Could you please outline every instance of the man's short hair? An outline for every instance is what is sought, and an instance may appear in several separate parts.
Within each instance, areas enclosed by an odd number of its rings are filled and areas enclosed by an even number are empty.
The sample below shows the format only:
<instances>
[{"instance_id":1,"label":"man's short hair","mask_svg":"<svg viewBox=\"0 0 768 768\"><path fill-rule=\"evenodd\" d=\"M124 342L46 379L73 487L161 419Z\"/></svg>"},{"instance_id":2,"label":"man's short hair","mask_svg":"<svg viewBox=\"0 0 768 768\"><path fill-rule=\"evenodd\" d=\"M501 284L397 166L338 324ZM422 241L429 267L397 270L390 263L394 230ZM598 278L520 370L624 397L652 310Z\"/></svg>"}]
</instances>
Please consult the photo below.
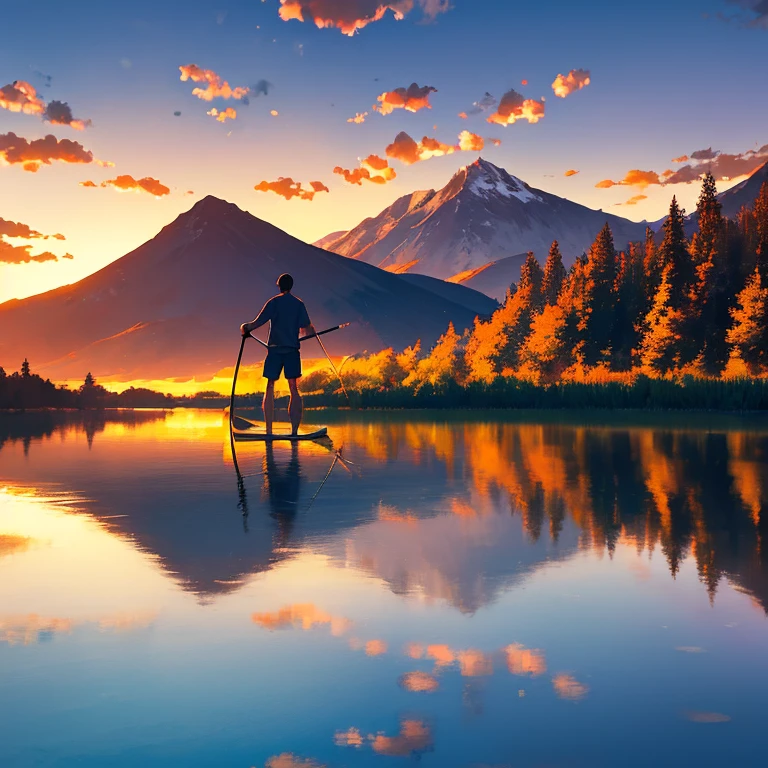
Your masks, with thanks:
<instances>
[{"instance_id":1,"label":"man's short hair","mask_svg":"<svg viewBox=\"0 0 768 768\"><path fill-rule=\"evenodd\" d=\"M294 281L291 275L287 273L283 273L278 279L277 284L281 291L281 292L285 292L289 291L293 288Z\"/></svg>"}]
</instances>

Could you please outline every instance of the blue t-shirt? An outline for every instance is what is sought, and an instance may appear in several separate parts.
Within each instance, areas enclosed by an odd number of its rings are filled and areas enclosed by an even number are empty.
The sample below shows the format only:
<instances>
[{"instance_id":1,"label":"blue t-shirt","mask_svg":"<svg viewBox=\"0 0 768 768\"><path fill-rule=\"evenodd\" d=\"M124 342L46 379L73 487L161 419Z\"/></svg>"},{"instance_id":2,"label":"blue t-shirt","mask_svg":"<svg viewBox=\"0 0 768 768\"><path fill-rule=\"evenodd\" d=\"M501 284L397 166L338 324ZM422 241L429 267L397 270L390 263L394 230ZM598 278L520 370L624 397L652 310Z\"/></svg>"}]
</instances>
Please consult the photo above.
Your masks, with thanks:
<instances>
[{"instance_id":1,"label":"blue t-shirt","mask_svg":"<svg viewBox=\"0 0 768 768\"><path fill-rule=\"evenodd\" d=\"M254 322L255 329L269 322L270 328L268 343L269 347L286 351L299 348L299 330L310 325L310 319L305 306L301 300L289 293L282 293L273 297L266 303Z\"/></svg>"}]
</instances>

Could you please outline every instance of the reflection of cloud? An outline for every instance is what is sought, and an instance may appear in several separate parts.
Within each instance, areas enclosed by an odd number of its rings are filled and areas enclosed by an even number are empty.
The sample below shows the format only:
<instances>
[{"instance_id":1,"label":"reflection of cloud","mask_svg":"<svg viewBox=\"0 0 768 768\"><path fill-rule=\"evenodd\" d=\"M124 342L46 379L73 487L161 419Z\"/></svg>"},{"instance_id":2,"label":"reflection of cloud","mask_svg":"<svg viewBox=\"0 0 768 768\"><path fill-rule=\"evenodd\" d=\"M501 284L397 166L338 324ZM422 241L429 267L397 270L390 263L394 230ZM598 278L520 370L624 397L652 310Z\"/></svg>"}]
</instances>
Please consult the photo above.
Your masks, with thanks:
<instances>
[{"instance_id":1,"label":"reflection of cloud","mask_svg":"<svg viewBox=\"0 0 768 768\"><path fill-rule=\"evenodd\" d=\"M543 651L536 649L528 649L519 644L511 644L504 649L509 672L514 675L526 675L537 676L546 672L546 663Z\"/></svg>"},{"instance_id":2,"label":"reflection of cloud","mask_svg":"<svg viewBox=\"0 0 768 768\"><path fill-rule=\"evenodd\" d=\"M125 632L129 632L148 627L153 624L157 617L157 612L143 611L145 612L122 612L100 619L98 623L100 629L104 631L109 631L121 633Z\"/></svg>"},{"instance_id":3,"label":"reflection of cloud","mask_svg":"<svg viewBox=\"0 0 768 768\"><path fill-rule=\"evenodd\" d=\"M361 747L364 743L364 739L360 731L357 728L351 727L346 731L337 731L334 737L334 743L338 746L349 746L357 748Z\"/></svg>"},{"instance_id":4,"label":"reflection of cloud","mask_svg":"<svg viewBox=\"0 0 768 768\"><path fill-rule=\"evenodd\" d=\"M555 692L561 698L575 701L584 698L589 690L588 686L579 682L572 676L562 673L555 676L552 681Z\"/></svg>"},{"instance_id":5,"label":"reflection of cloud","mask_svg":"<svg viewBox=\"0 0 768 768\"><path fill-rule=\"evenodd\" d=\"M81 163L85 164L93 162L93 154L85 149L80 143L66 139L59 140L54 136L49 134L43 138L30 141L13 133L0 134L0 164L4 161L9 164L21 164L24 171L35 172L43 165L49 165L54 161L69 163Z\"/></svg>"},{"instance_id":6,"label":"reflection of cloud","mask_svg":"<svg viewBox=\"0 0 768 768\"><path fill-rule=\"evenodd\" d=\"M312 759L302 759L291 753L281 753L283 754L271 757L265 762L265 768L324 768L324 764L321 764Z\"/></svg>"},{"instance_id":7,"label":"reflection of cloud","mask_svg":"<svg viewBox=\"0 0 768 768\"><path fill-rule=\"evenodd\" d=\"M25 551L31 547L34 539L24 536L9 534L0 534L0 557ZM0 225L2 221L0 218Z\"/></svg>"},{"instance_id":8,"label":"reflection of cloud","mask_svg":"<svg viewBox=\"0 0 768 768\"><path fill-rule=\"evenodd\" d=\"M414 671L403 674L398 681L399 685L404 689L410 692L434 692L439 686L438 680L431 674L421 671Z\"/></svg>"},{"instance_id":9,"label":"reflection of cloud","mask_svg":"<svg viewBox=\"0 0 768 768\"><path fill-rule=\"evenodd\" d=\"M268 192L272 192L288 200L298 196L299 199L311 201L317 192L329 192L328 188L321 182L317 181L310 182L311 189L305 189L300 182L295 182L291 177L281 177L276 181L272 182L262 181L253 188L257 191Z\"/></svg>"},{"instance_id":10,"label":"reflection of cloud","mask_svg":"<svg viewBox=\"0 0 768 768\"><path fill-rule=\"evenodd\" d=\"M56 634L67 634L71 632L74 625L72 619L55 617L42 617L36 614L28 614L28 615L12 616L0 618L0 642L4 642L10 645L31 645L51 637Z\"/></svg>"},{"instance_id":11,"label":"reflection of cloud","mask_svg":"<svg viewBox=\"0 0 768 768\"><path fill-rule=\"evenodd\" d=\"M262 627L269 630L276 630L292 628L307 631L319 626L330 625L333 636L339 636L343 634L352 626L352 622L343 617L333 616L319 609L312 603L305 604L294 604L282 607L277 612L257 613L252 614L252 621Z\"/></svg>"},{"instance_id":12,"label":"reflection of cloud","mask_svg":"<svg viewBox=\"0 0 768 768\"><path fill-rule=\"evenodd\" d=\"M388 648L386 641L375 639L374 640L370 640L365 643L364 649L367 656L377 656L385 654Z\"/></svg>"},{"instance_id":13,"label":"reflection of cloud","mask_svg":"<svg viewBox=\"0 0 768 768\"><path fill-rule=\"evenodd\" d=\"M197 83L205 83L205 88L195 87L191 93L201 99L209 102L214 98L232 99L240 100L247 96L251 90L247 87L237 87L233 88L214 71L203 69L194 64L180 66L180 81L192 80Z\"/></svg>"},{"instance_id":14,"label":"reflection of cloud","mask_svg":"<svg viewBox=\"0 0 768 768\"><path fill-rule=\"evenodd\" d=\"M571 71L566 75L558 74L555 80L552 84L552 88L556 96L561 98L565 98L569 95L589 85L591 83L589 70L576 69Z\"/></svg>"},{"instance_id":15,"label":"reflection of cloud","mask_svg":"<svg viewBox=\"0 0 768 768\"><path fill-rule=\"evenodd\" d=\"M396 19L401 20L414 8L414 0L280 0L279 17L285 21L296 20L302 22L313 21L318 28L338 28L343 34L351 36L369 24L383 19L390 10ZM433 20L437 14L445 12L450 8L448 0L417 0L427 21Z\"/></svg>"},{"instance_id":16,"label":"reflection of cloud","mask_svg":"<svg viewBox=\"0 0 768 768\"><path fill-rule=\"evenodd\" d=\"M381 733L371 738L373 750L379 754L391 756L406 756L423 752L432 747L432 736L429 728L422 720L402 720L399 735L390 737Z\"/></svg>"},{"instance_id":17,"label":"reflection of cloud","mask_svg":"<svg viewBox=\"0 0 768 768\"><path fill-rule=\"evenodd\" d=\"M514 89L510 89L502 98L496 111L487 118L487 122L505 126L511 125L520 120L526 120L530 123L536 123L545 116L545 102L532 99L526 99Z\"/></svg>"},{"instance_id":18,"label":"reflection of cloud","mask_svg":"<svg viewBox=\"0 0 768 768\"><path fill-rule=\"evenodd\" d=\"M467 649L469 650L458 651L457 656L460 667L460 674L464 677L470 677L489 676L493 674L493 666L491 656L476 649Z\"/></svg>"},{"instance_id":19,"label":"reflection of cloud","mask_svg":"<svg viewBox=\"0 0 768 768\"><path fill-rule=\"evenodd\" d=\"M397 88L392 91L382 93L376 100L380 102L380 106L374 105L373 110L385 115L392 113L396 109L402 108L407 111L416 112L422 109L432 109L428 99L431 93L437 92L437 89L431 86L420 86L414 82L410 86Z\"/></svg>"},{"instance_id":20,"label":"reflection of cloud","mask_svg":"<svg viewBox=\"0 0 768 768\"><path fill-rule=\"evenodd\" d=\"M686 719L692 722L701 723L721 723L730 721L731 717L722 713L703 711L686 711L683 714Z\"/></svg>"}]
</instances>

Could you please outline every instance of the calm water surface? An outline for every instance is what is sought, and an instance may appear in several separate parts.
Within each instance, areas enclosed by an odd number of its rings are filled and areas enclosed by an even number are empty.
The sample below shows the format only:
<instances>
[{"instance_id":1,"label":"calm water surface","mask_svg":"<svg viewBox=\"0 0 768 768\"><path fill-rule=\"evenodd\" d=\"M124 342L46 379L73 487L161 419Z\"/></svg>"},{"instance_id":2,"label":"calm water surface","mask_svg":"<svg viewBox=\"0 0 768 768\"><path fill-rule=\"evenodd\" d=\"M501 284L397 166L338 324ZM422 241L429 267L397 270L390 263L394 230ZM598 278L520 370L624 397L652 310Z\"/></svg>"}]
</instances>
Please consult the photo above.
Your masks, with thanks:
<instances>
[{"instance_id":1,"label":"calm water surface","mask_svg":"<svg viewBox=\"0 0 768 768\"><path fill-rule=\"evenodd\" d=\"M0 418L0 765L7 766L213 766L288 768L425 765L438 767L762 765L768 693L768 424L700 416L665 425L559 423L551 414L515 422L475 416L469 421L438 416L336 416L329 429L334 445L237 445L238 479L220 412L183 411L76 417L33 415ZM333 459L342 446L346 465Z\"/></svg>"}]
</instances>

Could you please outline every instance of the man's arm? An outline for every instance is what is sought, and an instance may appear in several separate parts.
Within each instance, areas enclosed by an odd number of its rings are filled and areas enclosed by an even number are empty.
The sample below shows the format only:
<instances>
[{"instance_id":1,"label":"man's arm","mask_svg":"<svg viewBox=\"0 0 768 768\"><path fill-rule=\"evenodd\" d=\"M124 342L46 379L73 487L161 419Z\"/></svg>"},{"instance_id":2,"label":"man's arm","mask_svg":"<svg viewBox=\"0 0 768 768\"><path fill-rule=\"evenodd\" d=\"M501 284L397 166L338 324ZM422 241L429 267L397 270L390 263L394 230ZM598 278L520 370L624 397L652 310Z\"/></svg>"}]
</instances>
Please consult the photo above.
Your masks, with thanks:
<instances>
[{"instance_id":1,"label":"man's arm","mask_svg":"<svg viewBox=\"0 0 768 768\"><path fill-rule=\"evenodd\" d=\"M264 306L256 318L251 322L242 324L240 328L243 336L247 335L252 331L262 326L271 320L272 308L272 302L270 299Z\"/></svg>"},{"instance_id":2,"label":"man's arm","mask_svg":"<svg viewBox=\"0 0 768 768\"><path fill-rule=\"evenodd\" d=\"M302 303L303 312L303 316L300 320L301 324L300 327L301 335L305 336L314 334L315 330L313 325L311 322L305 306Z\"/></svg>"}]
</instances>

